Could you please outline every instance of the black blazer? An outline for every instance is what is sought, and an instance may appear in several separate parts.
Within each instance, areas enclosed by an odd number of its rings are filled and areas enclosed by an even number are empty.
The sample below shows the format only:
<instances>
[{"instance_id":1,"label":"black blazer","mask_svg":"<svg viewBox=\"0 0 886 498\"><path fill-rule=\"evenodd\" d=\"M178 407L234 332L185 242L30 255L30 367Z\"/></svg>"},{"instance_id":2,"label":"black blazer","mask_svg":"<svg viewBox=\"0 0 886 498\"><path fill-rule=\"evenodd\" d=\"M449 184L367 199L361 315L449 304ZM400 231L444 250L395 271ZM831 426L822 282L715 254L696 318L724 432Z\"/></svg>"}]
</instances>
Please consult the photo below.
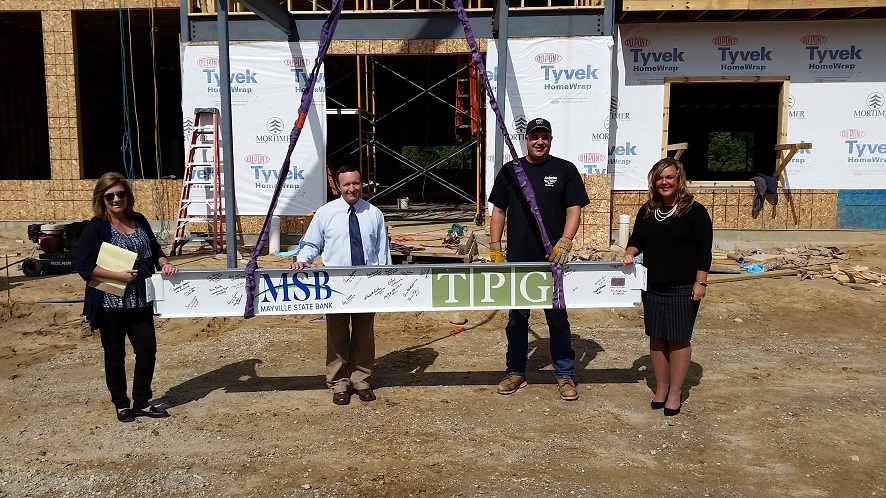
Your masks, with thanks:
<instances>
[{"instance_id":1,"label":"black blazer","mask_svg":"<svg viewBox=\"0 0 886 498\"><path fill-rule=\"evenodd\" d=\"M92 330L96 330L98 326L98 319L104 297L104 292L88 285L89 281L96 266L97 257L102 243L111 241L112 232L110 222L100 217L93 217L84 227L79 239L75 259L75 269L87 283L84 296L84 306L83 313L89 322ZM166 256L159 244L148 221L142 214L134 212L134 220L149 236L151 243L151 263L155 269L160 270L159 258ZM150 278L150 274L139 277Z\"/></svg>"}]
</instances>

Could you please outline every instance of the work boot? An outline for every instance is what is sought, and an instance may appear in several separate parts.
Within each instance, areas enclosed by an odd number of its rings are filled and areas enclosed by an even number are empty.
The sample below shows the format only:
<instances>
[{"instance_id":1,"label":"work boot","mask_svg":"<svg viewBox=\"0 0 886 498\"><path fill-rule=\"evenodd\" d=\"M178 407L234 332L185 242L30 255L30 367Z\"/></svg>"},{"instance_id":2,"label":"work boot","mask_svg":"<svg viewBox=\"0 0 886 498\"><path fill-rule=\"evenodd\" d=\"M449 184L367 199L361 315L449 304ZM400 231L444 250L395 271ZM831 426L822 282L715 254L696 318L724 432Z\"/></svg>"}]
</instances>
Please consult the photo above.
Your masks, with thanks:
<instances>
[{"instance_id":1,"label":"work boot","mask_svg":"<svg viewBox=\"0 0 886 498\"><path fill-rule=\"evenodd\" d=\"M526 376L514 374L509 374L498 384L498 393L505 395L514 393L519 389L527 385Z\"/></svg>"},{"instance_id":2,"label":"work boot","mask_svg":"<svg viewBox=\"0 0 886 498\"><path fill-rule=\"evenodd\" d=\"M558 378L557 381L560 397L564 400L572 401L578 399L578 394L574 380L571 378Z\"/></svg>"}]
</instances>

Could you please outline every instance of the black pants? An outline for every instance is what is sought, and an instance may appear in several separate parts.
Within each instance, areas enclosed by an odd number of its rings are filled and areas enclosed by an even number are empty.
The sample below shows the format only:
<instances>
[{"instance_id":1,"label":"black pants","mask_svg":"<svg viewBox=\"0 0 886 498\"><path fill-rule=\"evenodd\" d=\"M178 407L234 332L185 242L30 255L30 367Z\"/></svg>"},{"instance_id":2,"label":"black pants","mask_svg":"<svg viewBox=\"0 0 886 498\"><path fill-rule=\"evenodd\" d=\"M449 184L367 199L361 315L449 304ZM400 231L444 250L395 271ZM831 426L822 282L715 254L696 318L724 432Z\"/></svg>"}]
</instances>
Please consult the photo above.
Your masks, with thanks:
<instances>
[{"instance_id":1,"label":"black pants","mask_svg":"<svg viewBox=\"0 0 886 498\"><path fill-rule=\"evenodd\" d=\"M135 353L135 364L132 393L133 409L142 409L147 407L152 396L151 384L156 360L156 338L151 307L126 309L104 308L100 311L99 326L104 354L104 361L106 382L116 409L130 408L130 400L127 394L127 387L125 367L125 338L128 336Z\"/></svg>"}]
</instances>

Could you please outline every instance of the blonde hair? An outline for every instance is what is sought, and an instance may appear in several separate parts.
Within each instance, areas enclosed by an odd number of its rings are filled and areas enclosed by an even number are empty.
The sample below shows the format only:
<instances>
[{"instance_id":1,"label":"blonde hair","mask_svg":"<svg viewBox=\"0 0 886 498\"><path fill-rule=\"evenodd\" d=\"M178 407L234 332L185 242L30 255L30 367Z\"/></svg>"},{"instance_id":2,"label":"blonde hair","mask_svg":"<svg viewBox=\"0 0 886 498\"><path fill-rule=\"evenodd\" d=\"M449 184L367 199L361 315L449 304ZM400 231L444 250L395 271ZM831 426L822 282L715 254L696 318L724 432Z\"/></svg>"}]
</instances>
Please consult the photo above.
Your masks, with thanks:
<instances>
[{"instance_id":1,"label":"blonde hair","mask_svg":"<svg viewBox=\"0 0 886 498\"><path fill-rule=\"evenodd\" d=\"M104 198L105 192L112 187L119 184L123 187L127 197L127 203L124 209L124 215L131 219L134 215L134 207L135 201L131 186L125 177L119 173L115 172L107 172L98 179L94 188L92 200L92 204L94 215L109 221L107 210Z\"/></svg>"},{"instance_id":2,"label":"blonde hair","mask_svg":"<svg viewBox=\"0 0 886 498\"><path fill-rule=\"evenodd\" d=\"M651 216L655 211L663 206L663 202L655 187L655 183L661 176L663 171L667 168L673 166L676 171L678 183L676 190L675 207L676 210L674 214L678 216L687 211L694 201L693 195L688 190L688 181L685 169L682 163L674 158L667 157L660 160L654 164L648 174L648 199L646 203L646 212L644 217Z\"/></svg>"}]
</instances>

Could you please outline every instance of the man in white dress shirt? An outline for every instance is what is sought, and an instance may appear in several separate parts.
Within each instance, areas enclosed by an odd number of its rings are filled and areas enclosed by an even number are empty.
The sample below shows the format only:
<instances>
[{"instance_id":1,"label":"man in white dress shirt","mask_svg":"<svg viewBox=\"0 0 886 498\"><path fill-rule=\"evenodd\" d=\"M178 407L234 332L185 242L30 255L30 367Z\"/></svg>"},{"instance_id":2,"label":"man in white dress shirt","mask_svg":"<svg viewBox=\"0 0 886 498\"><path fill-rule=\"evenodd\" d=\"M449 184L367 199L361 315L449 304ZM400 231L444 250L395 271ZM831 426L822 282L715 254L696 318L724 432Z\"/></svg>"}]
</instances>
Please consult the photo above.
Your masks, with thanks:
<instances>
[{"instance_id":1,"label":"man in white dress shirt","mask_svg":"<svg viewBox=\"0 0 886 498\"><path fill-rule=\"evenodd\" d=\"M391 265L388 237L383 214L379 209L361 198L362 190L362 176L355 166L346 165L337 170L335 180L341 197L326 204L317 210L301 242L301 248L290 268L300 270L308 267L321 252L323 265L331 266ZM374 313L327 314L327 347L326 382L333 392L333 403L340 405L349 405L351 396L355 391L361 401L374 401L376 397L369 382L375 358L374 327Z\"/></svg>"}]
</instances>

